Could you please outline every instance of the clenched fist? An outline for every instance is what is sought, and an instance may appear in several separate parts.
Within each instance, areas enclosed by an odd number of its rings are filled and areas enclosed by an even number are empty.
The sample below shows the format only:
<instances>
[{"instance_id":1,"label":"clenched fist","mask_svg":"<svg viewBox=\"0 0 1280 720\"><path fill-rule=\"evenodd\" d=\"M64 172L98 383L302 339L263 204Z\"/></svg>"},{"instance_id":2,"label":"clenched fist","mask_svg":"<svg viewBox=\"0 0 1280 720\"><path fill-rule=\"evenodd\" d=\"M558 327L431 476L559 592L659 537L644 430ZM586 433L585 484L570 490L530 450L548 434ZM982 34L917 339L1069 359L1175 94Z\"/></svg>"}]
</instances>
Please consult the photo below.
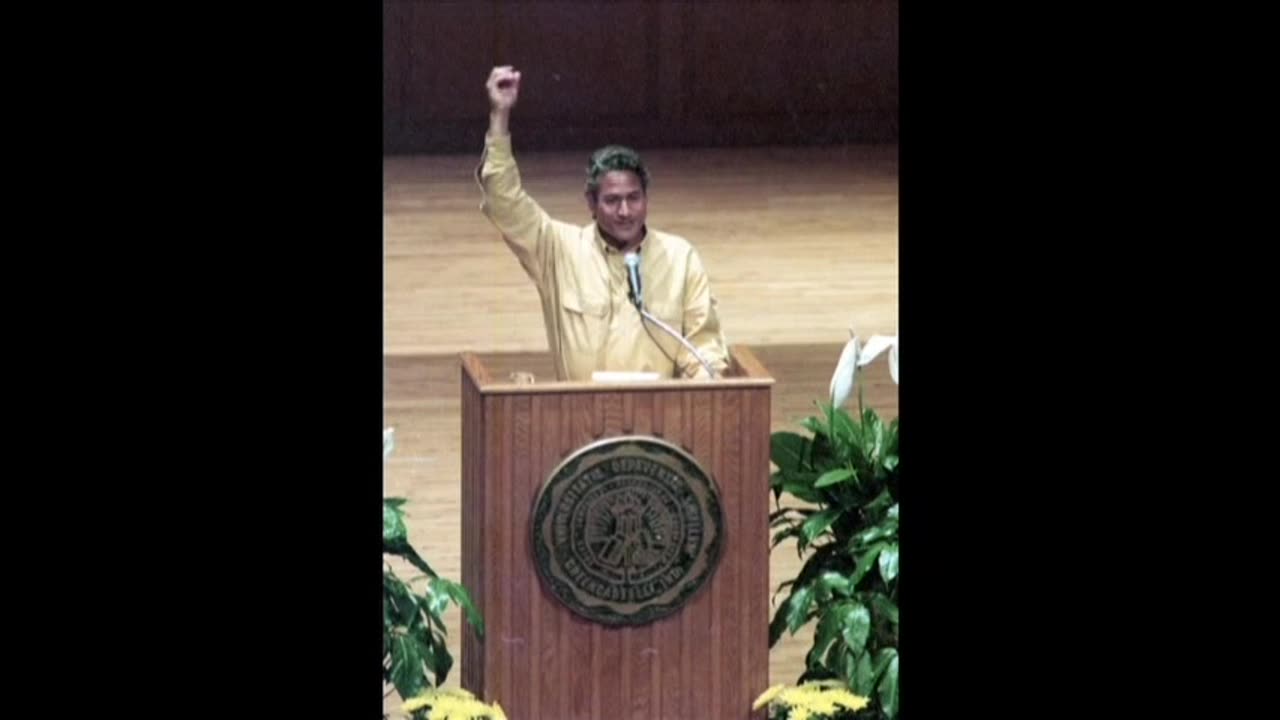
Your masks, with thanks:
<instances>
[{"instance_id":1,"label":"clenched fist","mask_svg":"<svg viewBox=\"0 0 1280 720\"><path fill-rule=\"evenodd\" d=\"M516 104L519 90L520 72L514 70L512 66L498 66L492 70L486 83L492 111L508 112Z\"/></svg>"}]
</instances>

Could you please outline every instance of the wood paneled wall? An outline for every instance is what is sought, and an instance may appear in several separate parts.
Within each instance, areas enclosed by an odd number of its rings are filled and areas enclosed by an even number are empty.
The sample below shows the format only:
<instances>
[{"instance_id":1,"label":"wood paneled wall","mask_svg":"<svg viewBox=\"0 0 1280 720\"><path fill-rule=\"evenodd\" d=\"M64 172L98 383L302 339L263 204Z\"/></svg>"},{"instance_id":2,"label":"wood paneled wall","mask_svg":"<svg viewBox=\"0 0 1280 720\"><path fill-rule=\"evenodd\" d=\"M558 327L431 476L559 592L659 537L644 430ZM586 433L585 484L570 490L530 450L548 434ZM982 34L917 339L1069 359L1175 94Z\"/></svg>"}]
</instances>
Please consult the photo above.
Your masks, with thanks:
<instances>
[{"instance_id":1,"label":"wood paneled wall","mask_svg":"<svg viewBox=\"0 0 1280 720\"><path fill-rule=\"evenodd\" d=\"M522 149L582 149L617 141L639 147L892 142L898 139L898 0L792 0L716 2L619 1L447 2L428 0L384 0L384 151L389 154L476 151L481 144L489 110L483 84L493 65L510 64L522 70L522 93L512 121Z\"/></svg>"}]
</instances>

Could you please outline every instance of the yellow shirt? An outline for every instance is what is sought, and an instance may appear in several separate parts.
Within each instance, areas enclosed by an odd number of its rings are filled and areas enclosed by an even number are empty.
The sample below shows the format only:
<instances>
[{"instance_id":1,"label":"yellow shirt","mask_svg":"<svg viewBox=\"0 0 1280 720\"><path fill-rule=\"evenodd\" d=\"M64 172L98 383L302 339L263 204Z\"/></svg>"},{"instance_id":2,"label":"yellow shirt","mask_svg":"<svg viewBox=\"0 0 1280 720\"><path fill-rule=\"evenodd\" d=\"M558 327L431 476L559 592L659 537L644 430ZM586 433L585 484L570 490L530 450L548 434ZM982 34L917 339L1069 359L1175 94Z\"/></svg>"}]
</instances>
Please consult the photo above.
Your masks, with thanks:
<instances>
[{"instance_id":1,"label":"yellow shirt","mask_svg":"<svg viewBox=\"0 0 1280 720\"><path fill-rule=\"evenodd\" d=\"M629 286L623 255L603 241L595 222L583 227L553 219L523 190L511 146L511 136L486 137L486 147L477 176L483 192L482 211L492 221L539 291L550 349L559 380L589 380L593 371L655 371L671 377L707 378L706 369L681 343L653 323L643 320L628 298ZM639 250L642 295L646 310L683 334L719 375L726 369L728 355L705 270L695 249L683 238L648 228Z\"/></svg>"}]
</instances>

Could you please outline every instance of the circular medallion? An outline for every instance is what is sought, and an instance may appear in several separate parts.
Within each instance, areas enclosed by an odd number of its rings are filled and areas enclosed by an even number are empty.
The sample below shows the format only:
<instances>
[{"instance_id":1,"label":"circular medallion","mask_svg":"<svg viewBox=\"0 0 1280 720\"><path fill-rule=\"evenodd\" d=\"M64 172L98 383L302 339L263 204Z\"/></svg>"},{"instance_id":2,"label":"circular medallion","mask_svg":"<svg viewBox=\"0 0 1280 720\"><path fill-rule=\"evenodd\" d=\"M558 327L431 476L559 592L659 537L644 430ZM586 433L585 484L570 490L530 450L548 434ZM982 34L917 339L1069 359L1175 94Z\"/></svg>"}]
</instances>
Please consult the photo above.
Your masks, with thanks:
<instances>
[{"instance_id":1,"label":"circular medallion","mask_svg":"<svg viewBox=\"0 0 1280 720\"><path fill-rule=\"evenodd\" d=\"M718 563L723 535L723 523L718 490L714 481L691 455L674 445L651 437L630 436L606 439L583 447L564 461L548 478L534 504L532 527L535 565L551 593L577 614L606 625L640 625L670 614L685 604L710 577Z\"/></svg>"}]
</instances>

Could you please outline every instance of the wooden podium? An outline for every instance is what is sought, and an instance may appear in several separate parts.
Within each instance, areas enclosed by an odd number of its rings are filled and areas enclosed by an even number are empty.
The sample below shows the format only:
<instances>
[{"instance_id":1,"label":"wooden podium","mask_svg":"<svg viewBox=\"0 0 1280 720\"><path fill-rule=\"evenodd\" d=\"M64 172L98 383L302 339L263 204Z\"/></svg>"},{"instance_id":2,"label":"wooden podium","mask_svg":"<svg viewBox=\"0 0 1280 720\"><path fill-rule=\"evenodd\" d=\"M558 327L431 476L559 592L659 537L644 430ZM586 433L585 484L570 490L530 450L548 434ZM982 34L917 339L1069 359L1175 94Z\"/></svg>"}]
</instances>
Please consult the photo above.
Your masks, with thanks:
<instances>
[{"instance_id":1,"label":"wooden podium","mask_svg":"<svg viewBox=\"0 0 1280 720\"><path fill-rule=\"evenodd\" d=\"M498 700L511 720L632 719L709 720L764 718L764 711L751 712L751 703L768 682L770 437L772 379L747 347L737 346L726 378L713 381L667 380L629 384L543 381L530 384L513 383L499 356L462 355L462 581L474 597L487 625L484 639L463 627L461 685L487 701ZM723 525L719 562L702 587L670 615L640 626L616 627L593 621L573 612L542 582L532 554L533 507L542 487L561 462L584 446L605 438L636 435L657 438L680 447L711 475L718 489Z\"/></svg>"}]
</instances>

